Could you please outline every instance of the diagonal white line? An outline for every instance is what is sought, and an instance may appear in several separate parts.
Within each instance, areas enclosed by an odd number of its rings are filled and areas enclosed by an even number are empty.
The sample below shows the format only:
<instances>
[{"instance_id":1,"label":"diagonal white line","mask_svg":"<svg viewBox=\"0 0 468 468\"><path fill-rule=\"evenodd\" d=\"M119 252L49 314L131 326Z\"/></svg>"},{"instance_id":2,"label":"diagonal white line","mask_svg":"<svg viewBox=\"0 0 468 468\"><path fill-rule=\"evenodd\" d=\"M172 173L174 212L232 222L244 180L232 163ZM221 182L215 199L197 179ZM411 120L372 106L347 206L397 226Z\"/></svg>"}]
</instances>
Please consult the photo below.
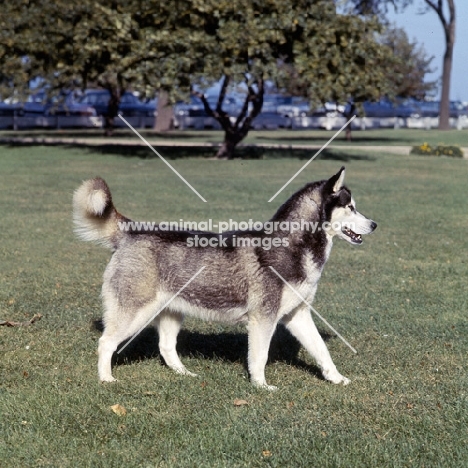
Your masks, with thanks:
<instances>
[{"instance_id":1,"label":"diagonal white line","mask_svg":"<svg viewBox=\"0 0 468 468\"><path fill-rule=\"evenodd\" d=\"M120 354L139 334L155 319L157 315L169 305L188 285L207 267L204 266L194 274L186 284L179 289L176 294L169 299L145 324L138 330L126 344L117 351L117 354Z\"/></svg>"},{"instance_id":2,"label":"diagonal white line","mask_svg":"<svg viewBox=\"0 0 468 468\"><path fill-rule=\"evenodd\" d=\"M271 266L268 266L297 296L331 329L353 352L357 354L357 352L335 329L313 308L311 304L306 301L281 275L281 274L277 272L275 268Z\"/></svg>"},{"instance_id":3,"label":"diagonal white line","mask_svg":"<svg viewBox=\"0 0 468 468\"><path fill-rule=\"evenodd\" d=\"M147 140L119 113L118 116L143 142L147 144L150 149L182 180L185 184L191 188L193 192L205 202L207 202L193 186L169 163L165 160Z\"/></svg>"},{"instance_id":4,"label":"diagonal white line","mask_svg":"<svg viewBox=\"0 0 468 468\"><path fill-rule=\"evenodd\" d=\"M268 202L270 202L288 185L319 155L339 134L342 130L352 122L356 117L356 115L354 115L347 123L342 126L340 130L338 130L332 138L318 151L315 154L302 168L287 181L273 197L268 200Z\"/></svg>"}]
</instances>

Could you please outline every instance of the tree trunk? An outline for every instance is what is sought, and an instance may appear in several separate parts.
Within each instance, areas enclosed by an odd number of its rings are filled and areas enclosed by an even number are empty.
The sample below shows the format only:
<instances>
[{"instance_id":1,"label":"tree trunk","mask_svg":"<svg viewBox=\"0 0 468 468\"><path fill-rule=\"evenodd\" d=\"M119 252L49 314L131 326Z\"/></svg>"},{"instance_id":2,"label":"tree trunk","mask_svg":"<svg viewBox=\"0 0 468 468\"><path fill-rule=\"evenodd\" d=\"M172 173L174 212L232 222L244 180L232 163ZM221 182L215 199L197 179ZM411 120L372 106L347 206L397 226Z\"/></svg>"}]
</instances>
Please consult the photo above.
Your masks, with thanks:
<instances>
[{"instance_id":1,"label":"tree trunk","mask_svg":"<svg viewBox=\"0 0 468 468\"><path fill-rule=\"evenodd\" d=\"M453 58L453 51L454 43L450 40L446 45L446 50L444 54L443 61L442 86L440 107L439 112L439 124L438 128L441 130L448 130L450 127L449 117L450 119L450 94L451 74Z\"/></svg>"},{"instance_id":2,"label":"tree trunk","mask_svg":"<svg viewBox=\"0 0 468 468\"><path fill-rule=\"evenodd\" d=\"M453 58L453 50L455 42L455 29L456 17L455 4L454 0L447 0L449 15L447 19L444 10L444 4L443 0L438 0L437 3L433 0L425 0L425 3L436 12L442 24L444 31L446 47L443 60L442 85L441 97L439 113L439 130L448 130L450 127L449 121L450 113L450 89L451 73Z\"/></svg>"},{"instance_id":3,"label":"tree trunk","mask_svg":"<svg viewBox=\"0 0 468 468\"><path fill-rule=\"evenodd\" d=\"M173 107L169 103L169 99L167 91L160 91L158 98L157 113L154 126L154 130L158 132L165 132L171 130L173 127Z\"/></svg>"},{"instance_id":4,"label":"tree trunk","mask_svg":"<svg viewBox=\"0 0 468 468\"><path fill-rule=\"evenodd\" d=\"M238 143L244 139L250 130L252 121L256 118L261 111L263 106L264 86L263 77L258 77L256 81L257 87L257 91L250 85L248 85L248 92L239 115L232 120L222 108L222 106L230 80L230 77L226 75L223 81L217 103L216 108L212 109L203 93L195 92L194 94L200 98L204 106L205 111L207 115L214 118L219 122L225 133L224 141L217 153L216 157L219 159L233 159L235 149ZM249 104L251 104L251 108L249 110Z\"/></svg>"},{"instance_id":5,"label":"tree trunk","mask_svg":"<svg viewBox=\"0 0 468 468\"><path fill-rule=\"evenodd\" d=\"M346 139L348 142L352 142L352 133L350 125L349 124L346 128L346 134L345 132L346 138Z\"/></svg>"},{"instance_id":6,"label":"tree trunk","mask_svg":"<svg viewBox=\"0 0 468 468\"><path fill-rule=\"evenodd\" d=\"M105 116L105 136L112 136L114 128L114 121L118 114L121 99L122 91L114 88L108 88L111 95L109 100L107 113Z\"/></svg>"},{"instance_id":7,"label":"tree trunk","mask_svg":"<svg viewBox=\"0 0 468 468\"><path fill-rule=\"evenodd\" d=\"M237 145L246 135L242 135L241 128L236 131L226 131L225 134L223 143L216 154L216 158L221 159L226 159L230 160L234 158L235 149Z\"/></svg>"},{"instance_id":8,"label":"tree trunk","mask_svg":"<svg viewBox=\"0 0 468 468\"><path fill-rule=\"evenodd\" d=\"M348 106L345 108L345 112L343 114L347 121L349 121L356 113L356 107L354 103L355 102L348 102ZM345 131L346 139L348 142L352 142L352 133L351 124L348 124Z\"/></svg>"}]
</instances>

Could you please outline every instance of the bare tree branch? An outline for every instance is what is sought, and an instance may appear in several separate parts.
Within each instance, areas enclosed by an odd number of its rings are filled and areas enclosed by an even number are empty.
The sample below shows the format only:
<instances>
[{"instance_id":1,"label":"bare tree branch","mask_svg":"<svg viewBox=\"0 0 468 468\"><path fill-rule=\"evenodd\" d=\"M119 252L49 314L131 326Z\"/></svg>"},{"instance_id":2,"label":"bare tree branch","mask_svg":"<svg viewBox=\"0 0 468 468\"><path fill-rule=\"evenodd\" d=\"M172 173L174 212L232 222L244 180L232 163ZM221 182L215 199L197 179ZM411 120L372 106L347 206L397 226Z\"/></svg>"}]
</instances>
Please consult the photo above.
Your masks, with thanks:
<instances>
[{"instance_id":1,"label":"bare tree branch","mask_svg":"<svg viewBox=\"0 0 468 468\"><path fill-rule=\"evenodd\" d=\"M438 4L437 5L431 0L425 0L426 4L436 12L439 18L442 23L444 30L445 34L447 30L447 23L446 19L444 15L442 4L442 0L438 0Z\"/></svg>"},{"instance_id":2,"label":"bare tree branch","mask_svg":"<svg viewBox=\"0 0 468 468\"><path fill-rule=\"evenodd\" d=\"M227 89L230 81L230 77L227 75L225 75L223 81L221 89L218 98L216 110L220 115L223 111L222 110L222 105L224 101L226 92Z\"/></svg>"},{"instance_id":3,"label":"bare tree branch","mask_svg":"<svg viewBox=\"0 0 468 468\"><path fill-rule=\"evenodd\" d=\"M249 95L252 99L252 103L253 105L252 109L247 117L243 122L241 130L246 134L250 128L251 123L258 115L261 111L263 106L264 86L264 81L262 76L257 81L258 88L257 93L250 85L249 90Z\"/></svg>"},{"instance_id":4,"label":"bare tree branch","mask_svg":"<svg viewBox=\"0 0 468 468\"><path fill-rule=\"evenodd\" d=\"M222 127L226 132L230 131L231 123L227 114L223 111L218 112L218 105L216 110L212 109L204 94L197 91L193 91L193 94L201 100L204 107L204 109L208 116L216 119L220 123Z\"/></svg>"},{"instance_id":5,"label":"bare tree branch","mask_svg":"<svg viewBox=\"0 0 468 468\"><path fill-rule=\"evenodd\" d=\"M235 122L235 128L237 129L245 117L247 113L250 100L250 92L246 97L240 113L239 114ZM247 82L247 77L246 80Z\"/></svg>"},{"instance_id":6,"label":"bare tree branch","mask_svg":"<svg viewBox=\"0 0 468 468\"><path fill-rule=\"evenodd\" d=\"M425 0L425 3L436 12L443 26L444 31L445 35L447 41L454 42L454 38L451 33L451 27L454 23L455 19L455 7L454 0L447 0L449 11L449 18L446 18L443 8L443 0L438 0L437 6L433 0Z\"/></svg>"}]
</instances>

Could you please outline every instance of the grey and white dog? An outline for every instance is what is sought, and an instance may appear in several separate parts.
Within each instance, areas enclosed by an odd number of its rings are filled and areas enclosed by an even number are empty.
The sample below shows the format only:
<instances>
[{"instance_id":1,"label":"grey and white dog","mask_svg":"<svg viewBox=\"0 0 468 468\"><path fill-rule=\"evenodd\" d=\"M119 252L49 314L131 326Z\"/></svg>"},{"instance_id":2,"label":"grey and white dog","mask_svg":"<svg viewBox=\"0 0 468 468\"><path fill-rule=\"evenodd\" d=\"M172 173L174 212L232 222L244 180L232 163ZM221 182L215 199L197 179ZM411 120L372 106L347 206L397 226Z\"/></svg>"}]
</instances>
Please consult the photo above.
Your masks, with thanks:
<instances>
[{"instance_id":1,"label":"grey and white dog","mask_svg":"<svg viewBox=\"0 0 468 468\"><path fill-rule=\"evenodd\" d=\"M338 237L352 244L362 244L362 235L375 231L376 223L357 212L355 203L348 188L343 185L345 173L344 167L330 179L308 184L288 199L270 220L278 226L304 220L315 225L316 229L279 229L274 234L277 246L267 250L257 242L240 246L234 241L238 237L262 240L269 235L264 231L232 231L223 233L223 245L194 248L194 236L218 237L213 233L197 231L166 231L122 230L122 223L131 221L117 212L113 205L110 190L102 178L87 180L76 190L73 201L75 230L81 239L100 243L114 252L105 272L102 292L104 311L104 331L99 341L98 369L100 381L115 381L111 369L112 356L120 343L130 338L155 317L153 323L158 331L160 352L167 365L178 373L192 375L181 362L176 350L177 337L185 315L228 323L246 323L248 331L248 367L253 384L269 389L275 389L265 381L265 370L271 338L279 322L285 325L317 362L325 379L335 383L349 384L349 380L339 373L314 323L307 305L294 293L284 280L310 304L313 300L323 268L329 256L334 237ZM170 301L170 307L163 308Z\"/></svg>"}]
</instances>

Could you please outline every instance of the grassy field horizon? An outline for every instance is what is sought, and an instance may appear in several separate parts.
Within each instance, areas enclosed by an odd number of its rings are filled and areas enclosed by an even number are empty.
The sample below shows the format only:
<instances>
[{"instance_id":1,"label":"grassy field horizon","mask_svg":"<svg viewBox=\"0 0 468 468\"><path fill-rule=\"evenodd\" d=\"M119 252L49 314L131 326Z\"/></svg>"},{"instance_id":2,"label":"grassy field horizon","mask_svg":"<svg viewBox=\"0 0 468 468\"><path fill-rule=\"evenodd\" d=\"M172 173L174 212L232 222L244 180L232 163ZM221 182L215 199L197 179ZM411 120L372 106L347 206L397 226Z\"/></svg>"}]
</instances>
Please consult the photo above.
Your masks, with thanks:
<instances>
[{"instance_id":1,"label":"grassy field horizon","mask_svg":"<svg viewBox=\"0 0 468 468\"><path fill-rule=\"evenodd\" d=\"M353 142L348 142L343 131L333 142L334 146L406 146L421 145L425 142L431 145L456 145L462 147L468 147L468 129L442 131L435 129L428 130L420 129L375 129L371 130L352 130ZM298 145L323 145L335 134L337 130L328 131L324 130L279 130L275 131L259 130L251 130L245 140L241 142L242 145L269 144ZM219 130L186 130L182 131L176 130L160 133L155 132L149 129L138 129L139 133L152 141L169 142L176 141L187 142L222 143L224 133ZM104 133L102 129L67 129L55 130L31 129L30 130L16 131L6 130L0 131L0 138L42 137L63 138L104 139ZM117 128L112 137L113 141L125 138L136 138L135 134L129 129L123 128Z\"/></svg>"},{"instance_id":2,"label":"grassy field horizon","mask_svg":"<svg viewBox=\"0 0 468 468\"><path fill-rule=\"evenodd\" d=\"M283 153L281 157L264 160L215 161L190 157L170 162L208 201L204 204L161 160L142 155L99 151L88 148L30 146L0 146L0 214L2 221L2 241L0 245L0 320L26 321L39 312L43 318L29 327L0 327L0 467L194 467L455 467L468 465L467 331L468 218L466 209L468 161L442 157L410 156L352 150L333 150L317 157L272 203L268 201L305 162ZM72 231L71 197L82 180L99 175L108 181L117 210L134 220L268 220L287 198L306 183L329 177L345 164L347 181L360 211L376 221L380 227L357 248L337 240L319 285L314 307L358 350L356 356L320 322L316 321L339 371L352 380L349 386L335 386L323 380L313 360L284 329L279 328L274 338L266 371L268 382L280 388L272 393L252 388L246 370L247 339L244 327L187 320L177 345L183 362L198 378L178 376L160 362L156 333L148 328L118 359L113 373L119 381L108 386L98 383L96 348L100 334L102 274L112 253L102 248L76 239Z\"/></svg>"}]
</instances>

